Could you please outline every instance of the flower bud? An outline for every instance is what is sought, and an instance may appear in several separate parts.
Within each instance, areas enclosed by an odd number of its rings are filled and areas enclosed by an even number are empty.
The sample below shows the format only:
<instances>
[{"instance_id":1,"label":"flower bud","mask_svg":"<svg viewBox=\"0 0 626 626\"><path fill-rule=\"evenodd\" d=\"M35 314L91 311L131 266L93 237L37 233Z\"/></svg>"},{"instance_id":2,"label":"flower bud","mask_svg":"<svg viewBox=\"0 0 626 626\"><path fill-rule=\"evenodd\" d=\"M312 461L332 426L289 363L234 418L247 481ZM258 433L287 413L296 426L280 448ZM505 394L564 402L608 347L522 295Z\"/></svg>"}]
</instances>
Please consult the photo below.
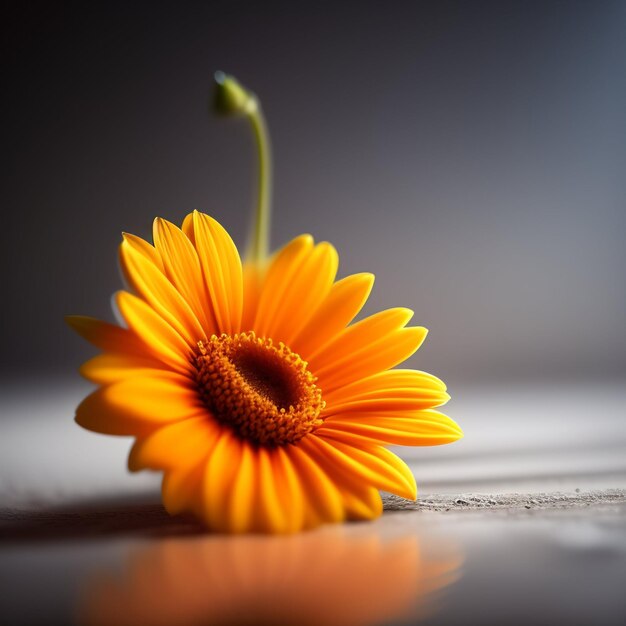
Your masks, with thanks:
<instances>
[{"instance_id":1,"label":"flower bud","mask_svg":"<svg viewBox=\"0 0 626 626\"><path fill-rule=\"evenodd\" d=\"M255 112L258 106L256 97L242 86L235 78L220 71L214 74L215 82L215 89L213 101L213 108L218 114L226 116L246 116Z\"/></svg>"}]
</instances>

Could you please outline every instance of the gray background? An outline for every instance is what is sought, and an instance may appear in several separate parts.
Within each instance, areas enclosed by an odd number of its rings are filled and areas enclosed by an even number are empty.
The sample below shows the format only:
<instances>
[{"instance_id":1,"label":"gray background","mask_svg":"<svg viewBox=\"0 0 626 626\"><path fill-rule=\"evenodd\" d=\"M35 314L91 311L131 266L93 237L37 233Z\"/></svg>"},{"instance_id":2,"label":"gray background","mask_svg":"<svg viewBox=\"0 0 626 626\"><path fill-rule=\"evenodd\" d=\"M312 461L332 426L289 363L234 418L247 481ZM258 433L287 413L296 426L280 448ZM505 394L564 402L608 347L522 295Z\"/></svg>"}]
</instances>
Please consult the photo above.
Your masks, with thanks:
<instances>
[{"instance_id":1,"label":"gray background","mask_svg":"<svg viewBox=\"0 0 626 626\"><path fill-rule=\"evenodd\" d=\"M254 160L248 128L207 115L210 78L216 68L232 73L261 96L272 132L276 164L273 239L275 246L304 231L335 243L341 255L341 273L370 270L378 277L368 312L395 305L410 306L432 335L411 364L444 377L451 385L498 380L622 379L626 368L626 299L624 233L626 222L626 3L622 2L160 3L121 4L8 3L4 23L5 104L2 181L2 368L9 374L71 373L91 351L62 324L63 314L78 313L111 318L108 296L121 286L115 252L122 230L148 236L154 215L178 222L194 207L211 213L244 245L253 191Z\"/></svg>"}]
</instances>

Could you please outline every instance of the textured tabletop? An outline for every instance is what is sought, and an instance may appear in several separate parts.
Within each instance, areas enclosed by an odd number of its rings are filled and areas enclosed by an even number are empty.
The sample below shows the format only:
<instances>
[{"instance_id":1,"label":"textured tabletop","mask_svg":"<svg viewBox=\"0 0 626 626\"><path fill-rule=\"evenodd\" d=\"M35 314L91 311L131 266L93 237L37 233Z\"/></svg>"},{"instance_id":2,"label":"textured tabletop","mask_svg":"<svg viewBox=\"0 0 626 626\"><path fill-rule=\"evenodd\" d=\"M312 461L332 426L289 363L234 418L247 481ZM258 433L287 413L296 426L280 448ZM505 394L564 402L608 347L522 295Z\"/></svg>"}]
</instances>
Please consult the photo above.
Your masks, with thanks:
<instances>
[{"instance_id":1,"label":"textured tabletop","mask_svg":"<svg viewBox=\"0 0 626 626\"><path fill-rule=\"evenodd\" d=\"M73 408L89 388L74 381L47 381L44 387L16 379L3 387L0 401L3 420L0 455L2 501L0 527L2 599L0 609L4 624L415 624L475 624L528 623L541 614L543 623L621 624L626 611L622 580L626 579L626 391L618 385L540 387L531 385L491 389L473 388L455 390L448 410L464 427L466 438L450 447L399 450L415 472L421 496L416 504L385 495L385 512L381 520L322 529L289 537L228 537L205 534L193 518L169 518L159 503L159 476L147 473L129 475L125 463L130 440L105 438L79 429L72 421Z\"/></svg>"}]
</instances>

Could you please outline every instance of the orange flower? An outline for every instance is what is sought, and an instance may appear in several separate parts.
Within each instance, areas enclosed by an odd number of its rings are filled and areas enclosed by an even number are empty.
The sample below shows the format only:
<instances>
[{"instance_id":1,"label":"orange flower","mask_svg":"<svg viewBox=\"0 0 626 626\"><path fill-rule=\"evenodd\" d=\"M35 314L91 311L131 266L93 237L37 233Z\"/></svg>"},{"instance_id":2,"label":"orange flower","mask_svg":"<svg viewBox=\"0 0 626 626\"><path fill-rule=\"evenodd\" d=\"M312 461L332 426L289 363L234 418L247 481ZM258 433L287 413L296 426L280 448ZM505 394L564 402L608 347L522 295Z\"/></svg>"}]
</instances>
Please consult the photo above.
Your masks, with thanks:
<instances>
[{"instance_id":1,"label":"orange flower","mask_svg":"<svg viewBox=\"0 0 626 626\"><path fill-rule=\"evenodd\" d=\"M130 470L151 469L164 471L163 500L168 513L193 512L213 530L235 532L291 532L328 522L375 518L383 511L378 489L415 499L416 481L405 463L384 447L389 444L434 445L455 441L463 434L454 421L434 409L449 400L445 385L432 375L418 371L393 368L417 350L428 332L423 327L406 327L413 313L405 308L389 309L351 324L366 300L374 282L371 274L357 274L335 281L339 259L334 248L304 235L291 241L267 262L242 265L237 249L226 231L211 217L195 211L184 219L182 230L161 218L154 222L154 246L135 236L125 234L120 249L121 265L132 291L120 291L114 299L127 328L85 317L72 317L67 320L80 334L104 352L81 366L83 376L102 386L79 405L75 419L80 425L95 432L136 437L129 459Z\"/></svg>"},{"instance_id":2,"label":"orange flower","mask_svg":"<svg viewBox=\"0 0 626 626\"><path fill-rule=\"evenodd\" d=\"M352 532L348 534L335 528L298 536L262 537L201 537L161 540L132 554L121 574L98 572L87 583L78 611L78 622L84 625L149 626L236 625L265 624L275 626L297 625L304 626L363 626L398 620L429 617L437 608L437 593L458 579L462 557L457 547L429 540L427 546L416 535L387 538L379 534Z\"/></svg>"}]
</instances>

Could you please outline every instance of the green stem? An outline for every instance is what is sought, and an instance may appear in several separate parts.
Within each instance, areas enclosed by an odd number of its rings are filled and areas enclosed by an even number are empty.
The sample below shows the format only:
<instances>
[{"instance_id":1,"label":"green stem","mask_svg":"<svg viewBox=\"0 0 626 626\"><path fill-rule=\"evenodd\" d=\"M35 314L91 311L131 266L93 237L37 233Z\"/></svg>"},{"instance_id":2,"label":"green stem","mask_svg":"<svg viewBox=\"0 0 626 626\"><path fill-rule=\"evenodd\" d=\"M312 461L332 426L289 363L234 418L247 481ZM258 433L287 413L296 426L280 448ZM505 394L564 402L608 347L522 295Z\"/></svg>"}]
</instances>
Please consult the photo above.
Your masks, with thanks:
<instances>
[{"instance_id":1,"label":"green stem","mask_svg":"<svg viewBox=\"0 0 626 626\"><path fill-rule=\"evenodd\" d=\"M247 256L253 263L260 264L264 262L267 257L269 249L270 206L271 194L271 153L269 136L266 123L260 105L256 96L245 88L233 77L217 71L215 77L215 92L213 102L213 108L220 115L239 117L246 117L251 123L258 154L258 197L254 220L252 239Z\"/></svg>"},{"instance_id":2,"label":"green stem","mask_svg":"<svg viewBox=\"0 0 626 626\"><path fill-rule=\"evenodd\" d=\"M271 196L271 178L272 174L270 141L266 122L259 105L248 115L251 123L257 148L258 160L258 177L257 200L252 237L249 255L253 263L262 263L267 257L269 250L270 224L271 210L270 206Z\"/></svg>"}]
</instances>

